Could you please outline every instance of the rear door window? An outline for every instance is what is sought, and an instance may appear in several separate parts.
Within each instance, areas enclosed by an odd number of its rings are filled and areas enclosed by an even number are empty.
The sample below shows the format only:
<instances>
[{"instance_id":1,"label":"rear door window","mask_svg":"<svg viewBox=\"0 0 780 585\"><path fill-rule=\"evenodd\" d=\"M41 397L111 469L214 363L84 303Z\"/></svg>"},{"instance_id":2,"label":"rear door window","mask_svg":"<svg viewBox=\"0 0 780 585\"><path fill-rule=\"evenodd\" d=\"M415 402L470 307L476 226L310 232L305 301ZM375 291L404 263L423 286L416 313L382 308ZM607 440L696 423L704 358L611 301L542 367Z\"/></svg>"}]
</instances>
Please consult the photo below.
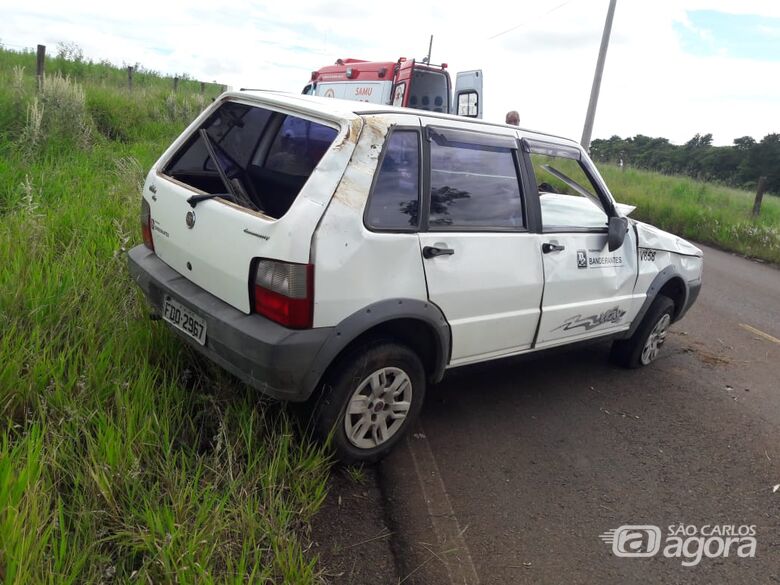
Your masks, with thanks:
<instances>
[{"instance_id":1,"label":"rear door window","mask_svg":"<svg viewBox=\"0 0 780 585\"><path fill-rule=\"evenodd\" d=\"M415 130L397 130L392 133L387 142L381 165L379 169L366 211L365 218L366 225L376 230L408 230L416 228L419 223L419 195L420 143L419 132Z\"/></svg>"},{"instance_id":2,"label":"rear door window","mask_svg":"<svg viewBox=\"0 0 780 585\"><path fill-rule=\"evenodd\" d=\"M308 178L338 134L338 130L326 124L312 121L263 108L227 101L208 118L174 155L162 172L205 193L220 195L225 199L278 219L287 212ZM217 159L213 161L199 130L205 130ZM223 170L231 186L230 190L222 180L217 165Z\"/></svg>"},{"instance_id":3,"label":"rear door window","mask_svg":"<svg viewBox=\"0 0 780 585\"><path fill-rule=\"evenodd\" d=\"M440 133L433 131L430 154L430 194L429 225L430 229L445 228L456 228L490 230L495 229L516 229L525 227L522 197L518 172L517 155L513 139L502 137L491 138L468 132Z\"/></svg>"}]
</instances>

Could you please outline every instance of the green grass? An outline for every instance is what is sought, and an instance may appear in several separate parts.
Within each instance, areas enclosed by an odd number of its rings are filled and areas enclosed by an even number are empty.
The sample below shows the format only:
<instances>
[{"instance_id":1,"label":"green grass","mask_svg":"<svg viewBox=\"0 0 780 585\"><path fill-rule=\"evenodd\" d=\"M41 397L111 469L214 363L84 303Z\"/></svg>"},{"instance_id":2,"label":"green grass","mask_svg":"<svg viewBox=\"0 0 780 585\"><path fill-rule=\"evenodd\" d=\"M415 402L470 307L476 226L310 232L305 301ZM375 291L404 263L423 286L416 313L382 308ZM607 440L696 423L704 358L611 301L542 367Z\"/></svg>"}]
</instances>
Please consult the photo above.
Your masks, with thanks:
<instances>
[{"instance_id":1,"label":"green grass","mask_svg":"<svg viewBox=\"0 0 780 585\"><path fill-rule=\"evenodd\" d=\"M366 479L366 472L362 466L350 466L346 468L346 472L348 476L353 482L357 484L361 484L365 483Z\"/></svg>"},{"instance_id":2,"label":"green grass","mask_svg":"<svg viewBox=\"0 0 780 585\"><path fill-rule=\"evenodd\" d=\"M780 264L780 198L768 194L764 196L760 215L755 221L751 215L755 195L749 192L678 176L669 176L642 170L628 169L622 171L615 165L600 164L600 171L617 201L638 206L631 216L688 239Z\"/></svg>"},{"instance_id":3,"label":"green grass","mask_svg":"<svg viewBox=\"0 0 780 585\"><path fill-rule=\"evenodd\" d=\"M329 464L321 449L302 438L293 421L279 405L259 401L256 393L193 354L160 324L148 321L146 304L127 274L124 251L139 242L139 191L144 172L209 99L185 88L174 96L164 87L147 87L130 93L84 71L79 86L51 75L45 93L38 97L29 69L21 76L7 65L19 55L0 50L0 582L5 584L137 582L142 583L228 583L265 582L313 583L321 581L317 558L308 552L307 525L324 499ZM29 116L35 99L44 112L37 125Z\"/></svg>"}]
</instances>

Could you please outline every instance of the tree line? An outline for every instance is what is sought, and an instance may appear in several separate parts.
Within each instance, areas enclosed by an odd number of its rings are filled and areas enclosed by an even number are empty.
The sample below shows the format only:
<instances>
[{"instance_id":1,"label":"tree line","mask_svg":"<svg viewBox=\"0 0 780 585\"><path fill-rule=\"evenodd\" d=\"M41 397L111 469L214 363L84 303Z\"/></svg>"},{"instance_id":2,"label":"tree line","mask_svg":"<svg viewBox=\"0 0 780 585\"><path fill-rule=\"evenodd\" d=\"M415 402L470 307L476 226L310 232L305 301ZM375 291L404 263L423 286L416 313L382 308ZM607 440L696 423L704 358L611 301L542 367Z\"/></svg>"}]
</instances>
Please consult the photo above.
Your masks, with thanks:
<instances>
[{"instance_id":1,"label":"tree line","mask_svg":"<svg viewBox=\"0 0 780 585\"><path fill-rule=\"evenodd\" d=\"M644 168L667 174L681 174L707 181L713 181L741 188L754 189L760 176L767 176L767 190L780 196L780 133L767 134L760 142L749 136L735 138L731 146L712 146L712 134L697 134L683 145L675 145L665 138L656 138L640 135L623 139L615 135L608 139L596 139L591 142L591 157L598 162L610 162Z\"/></svg>"}]
</instances>

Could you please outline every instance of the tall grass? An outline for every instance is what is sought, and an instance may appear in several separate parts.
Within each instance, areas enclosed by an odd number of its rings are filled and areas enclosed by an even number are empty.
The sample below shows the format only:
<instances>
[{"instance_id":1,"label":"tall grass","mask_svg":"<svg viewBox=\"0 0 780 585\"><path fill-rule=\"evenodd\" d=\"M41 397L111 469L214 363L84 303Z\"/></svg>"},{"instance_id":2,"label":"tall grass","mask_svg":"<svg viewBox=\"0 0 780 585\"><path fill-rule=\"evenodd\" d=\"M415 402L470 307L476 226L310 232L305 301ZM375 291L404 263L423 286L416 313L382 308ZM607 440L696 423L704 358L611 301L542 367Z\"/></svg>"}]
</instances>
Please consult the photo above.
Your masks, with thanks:
<instances>
[{"instance_id":1,"label":"tall grass","mask_svg":"<svg viewBox=\"0 0 780 585\"><path fill-rule=\"evenodd\" d=\"M84 58L79 48L74 46L64 50L60 47L48 47L44 65L46 74L50 76L57 74L70 77L80 83L87 83L91 86L108 88L123 89L128 85L126 67L118 67L107 61L94 62ZM137 63L131 65L133 69L133 88L166 92L173 90L173 76L161 74L155 71L149 70ZM28 72L35 73L36 63L36 52L32 49L20 51L4 50L0 47L0 71L9 71L16 67L24 67ZM179 74L178 87L183 93L194 93L200 91L200 81L191 79L186 73ZM205 81L205 91L207 95L215 95L221 91L221 84ZM30 78L29 83L34 84L35 78Z\"/></svg>"},{"instance_id":2,"label":"tall grass","mask_svg":"<svg viewBox=\"0 0 780 585\"><path fill-rule=\"evenodd\" d=\"M259 401L256 393L198 358L163 327L148 320L145 303L126 273L124 251L138 242L139 189L145 170L209 99L193 92L148 88L127 93L89 77L49 74L39 95L28 70L0 50L0 462L0 580L3 584L140 582L145 583L319 582L317 559L308 553L307 524L323 500L328 466L321 450L300 437L291 418L278 406Z\"/></svg>"},{"instance_id":3,"label":"tall grass","mask_svg":"<svg viewBox=\"0 0 780 585\"><path fill-rule=\"evenodd\" d=\"M780 263L780 198L765 194L759 217L754 219L751 214L755 195L749 192L683 177L666 175L635 169L620 170L616 165L600 164L599 168L611 191L618 201L638 206L632 216L689 239L764 260Z\"/></svg>"}]
</instances>

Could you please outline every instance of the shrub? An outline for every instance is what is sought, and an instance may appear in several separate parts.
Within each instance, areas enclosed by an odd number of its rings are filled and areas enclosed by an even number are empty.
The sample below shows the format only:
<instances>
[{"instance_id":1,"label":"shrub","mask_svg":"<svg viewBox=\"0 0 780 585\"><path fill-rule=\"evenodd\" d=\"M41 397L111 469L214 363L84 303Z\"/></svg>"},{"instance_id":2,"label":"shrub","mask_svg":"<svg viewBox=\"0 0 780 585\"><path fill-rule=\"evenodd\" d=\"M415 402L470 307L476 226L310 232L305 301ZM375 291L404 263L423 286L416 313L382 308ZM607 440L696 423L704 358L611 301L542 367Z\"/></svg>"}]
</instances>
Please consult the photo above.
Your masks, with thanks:
<instances>
[{"instance_id":1,"label":"shrub","mask_svg":"<svg viewBox=\"0 0 780 585\"><path fill-rule=\"evenodd\" d=\"M181 96L171 91L166 97L161 110L161 115L166 121L173 122L179 122L190 123L205 107L207 102L204 96L199 94L187 95Z\"/></svg>"},{"instance_id":2,"label":"shrub","mask_svg":"<svg viewBox=\"0 0 780 585\"><path fill-rule=\"evenodd\" d=\"M58 138L76 145L84 149L90 146L92 138L92 121L87 110L84 90L80 85L66 76L57 74L44 78L42 97L46 112L44 119L44 127L48 138Z\"/></svg>"},{"instance_id":3,"label":"shrub","mask_svg":"<svg viewBox=\"0 0 780 585\"><path fill-rule=\"evenodd\" d=\"M25 124L18 139L19 149L22 154L25 158L30 158L39 150L44 139L43 121L44 107L35 96L32 101L28 104Z\"/></svg>"},{"instance_id":4,"label":"shrub","mask_svg":"<svg viewBox=\"0 0 780 585\"><path fill-rule=\"evenodd\" d=\"M93 144L93 121L87 110L84 92L80 85L61 75L56 74L45 78L40 96L35 96L27 103L25 123L16 140L16 147L25 158L30 158L47 146L54 146L64 150L75 147L85 150ZM14 87L14 95L24 96L22 88L18 91Z\"/></svg>"}]
</instances>

